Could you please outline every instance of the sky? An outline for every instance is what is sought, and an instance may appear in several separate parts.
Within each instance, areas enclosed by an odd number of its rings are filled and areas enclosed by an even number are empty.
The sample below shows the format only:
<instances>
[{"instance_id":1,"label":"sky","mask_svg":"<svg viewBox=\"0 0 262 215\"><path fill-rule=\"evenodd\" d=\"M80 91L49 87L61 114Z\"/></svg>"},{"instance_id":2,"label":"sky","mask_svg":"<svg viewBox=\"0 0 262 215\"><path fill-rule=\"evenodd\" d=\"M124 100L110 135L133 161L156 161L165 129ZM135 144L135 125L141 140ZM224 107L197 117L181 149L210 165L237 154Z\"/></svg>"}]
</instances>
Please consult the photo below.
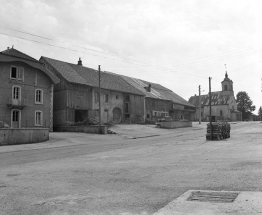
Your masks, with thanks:
<instances>
[{"instance_id":1,"label":"sky","mask_svg":"<svg viewBox=\"0 0 262 215\"><path fill-rule=\"evenodd\" d=\"M0 0L0 52L11 46L37 59L44 56L67 62L74 63L81 57L84 66L96 69L101 65L101 70L112 72L145 80L163 85L187 100L192 96L198 93L198 88L201 84L201 94L208 94L209 84L208 78L211 77L211 91L220 91L226 70L229 78L233 81L235 95L240 91L246 91L256 107L255 114L262 102L262 1L258 0L124 0Z\"/></svg>"}]
</instances>

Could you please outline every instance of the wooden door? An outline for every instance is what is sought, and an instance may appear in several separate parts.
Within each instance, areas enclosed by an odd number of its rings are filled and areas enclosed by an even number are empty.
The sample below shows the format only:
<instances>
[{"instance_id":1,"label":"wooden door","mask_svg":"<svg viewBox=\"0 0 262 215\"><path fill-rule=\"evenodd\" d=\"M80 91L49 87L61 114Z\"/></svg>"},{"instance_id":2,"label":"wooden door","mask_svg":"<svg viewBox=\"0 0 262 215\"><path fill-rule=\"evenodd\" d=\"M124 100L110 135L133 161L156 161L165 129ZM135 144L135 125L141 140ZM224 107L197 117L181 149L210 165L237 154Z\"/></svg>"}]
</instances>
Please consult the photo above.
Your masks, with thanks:
<instances>
[{"instance_id":1,"label":"wooden door","mask_svg":"<svg viewBox=\"0 0 262 215\"><path fill-rule=\"evenodd\" d=\"M16 110L13 110L12 113L12 128L20 128L20 111Z\"/></svg>"}]
</instances>

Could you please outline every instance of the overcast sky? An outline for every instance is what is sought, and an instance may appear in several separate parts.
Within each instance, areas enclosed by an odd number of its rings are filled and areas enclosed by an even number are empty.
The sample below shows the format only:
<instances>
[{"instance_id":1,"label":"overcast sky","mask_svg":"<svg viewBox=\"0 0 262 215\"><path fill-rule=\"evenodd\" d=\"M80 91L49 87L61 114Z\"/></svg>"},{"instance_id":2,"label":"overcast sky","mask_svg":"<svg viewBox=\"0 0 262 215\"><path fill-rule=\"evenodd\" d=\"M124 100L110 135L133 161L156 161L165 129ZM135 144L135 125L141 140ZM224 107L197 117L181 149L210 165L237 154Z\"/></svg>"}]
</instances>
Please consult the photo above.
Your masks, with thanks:
<instances>
[{"instance_id":1,"label":"overcast sky","mask_svg":"<svg viewBox=\"0 0 262 215\"><path fill-rule=\"evenodd\" d=\"M212 77L212 91L221 91L221 82L225 75L225 63L229 77L233 80L235 96L239 91L247 91L257 108L254 113L257 113L258 108L262 103L262 71L262 1L257 0L124 0L0 0L0 52L11 46L37 59L44 56L76 64L80 56L84 66L97 69L100 64L102 70L129 76L157 83L169 88L187 100L192 96L198 93L198 85L205 91L201 93L205 95L208 91L208 77Z\"/></svg>"}]
</instances>

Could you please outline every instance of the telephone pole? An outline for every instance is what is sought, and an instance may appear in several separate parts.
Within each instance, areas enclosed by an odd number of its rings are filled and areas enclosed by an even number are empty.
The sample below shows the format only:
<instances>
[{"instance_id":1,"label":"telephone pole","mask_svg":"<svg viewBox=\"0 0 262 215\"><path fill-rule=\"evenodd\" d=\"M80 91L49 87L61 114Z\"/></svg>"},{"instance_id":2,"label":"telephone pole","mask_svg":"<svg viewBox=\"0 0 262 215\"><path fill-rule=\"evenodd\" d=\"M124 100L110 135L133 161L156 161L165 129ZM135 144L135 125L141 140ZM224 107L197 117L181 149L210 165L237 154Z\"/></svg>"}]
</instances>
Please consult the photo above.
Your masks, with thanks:
<instances>
[{"instance_id":1,"label":"telephone pole","mask_svg":"<svg viewBox=\"0 0 262 215\"><path fill-rule=\"evenodd\" d=\"M99 94L98 92L99 96L98 94L99 100L99 131L101 134L101 76L100 65L98 66L99 76Z\"/></svg>"},{"instance_id":2,"label":"telephone pole","mask_svg":"<svg viewBox=\"0 0 262 215\"><path fill-rule=\"evenodd\" d=\"M211 94L211 77L209 77L209 106L210 112L209 116L210 122L210 140L212 140L212 132L213 134L212 129L212 122L211 107L211 97L212 99Z\"/></svg>"},{"instance_id":3,"label":"telephone pole","mask_svg":"<svg viewBox=\"0 0 262 215\"><path fill-rule=\"evenodd\" d=\"M199 124L201 124L201 87L199 84Z\"/></svg>"}]
</instances>

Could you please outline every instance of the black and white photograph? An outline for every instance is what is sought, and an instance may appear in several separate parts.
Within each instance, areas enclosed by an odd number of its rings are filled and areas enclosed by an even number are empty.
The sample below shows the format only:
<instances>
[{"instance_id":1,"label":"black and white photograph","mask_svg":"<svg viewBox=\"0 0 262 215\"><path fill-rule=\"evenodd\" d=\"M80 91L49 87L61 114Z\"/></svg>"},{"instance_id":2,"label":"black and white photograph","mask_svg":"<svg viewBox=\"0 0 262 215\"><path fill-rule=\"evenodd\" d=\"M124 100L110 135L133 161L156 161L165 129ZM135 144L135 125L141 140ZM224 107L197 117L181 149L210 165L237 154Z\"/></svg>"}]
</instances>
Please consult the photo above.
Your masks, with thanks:
<instances>
[{"instance_id":1,"label":"black and white photograph","mask_svg":"<svg viewBox=\"0 0 262 215\"><path fill-rule=\"evenodd\" d=\"M262 0L254 0L0 0L0 215L257 215L262 214Z\"/></svg>"}]
</instances>

